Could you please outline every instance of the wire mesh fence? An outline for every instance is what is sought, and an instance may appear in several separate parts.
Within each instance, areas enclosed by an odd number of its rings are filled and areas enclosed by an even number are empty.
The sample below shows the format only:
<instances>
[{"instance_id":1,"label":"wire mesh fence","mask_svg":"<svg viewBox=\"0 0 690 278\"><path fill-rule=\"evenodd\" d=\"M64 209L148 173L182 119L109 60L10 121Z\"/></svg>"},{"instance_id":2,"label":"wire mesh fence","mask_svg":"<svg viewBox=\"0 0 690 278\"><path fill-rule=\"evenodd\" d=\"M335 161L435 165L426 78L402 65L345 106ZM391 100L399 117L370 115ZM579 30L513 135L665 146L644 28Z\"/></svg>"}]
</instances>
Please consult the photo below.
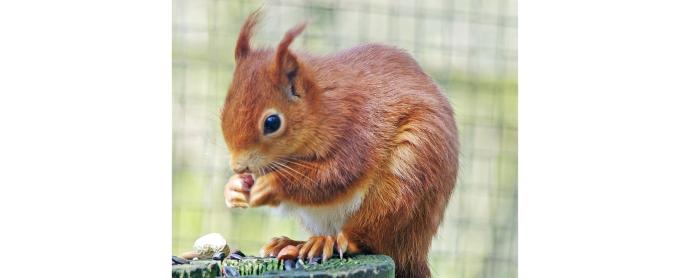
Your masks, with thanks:
<instances>
[{"instance_id":1,"label":"wire mesh fence","mask_svg":"<svg viewBox=\"0 0 690 278\"><path fill-rule=\"evenodd\" d=\"M293 48L323 54L351 47L366 42L380 42L404 48L414 56L423 68L444 88L454 108L461 138L461 173L441 227L433 243L430 258L432 273L439 277L516 277L517 273L517 17L516 0L354 1L324 0L268 0L264 2L240 0L173 0L173 253L179 253L190 248L197 237L210 232L220 232L234 245L253 254L270 238L279 234L304 240L308 235L295 220L276 215L268 209L232 210L226 208L223 201L223 186L231 174L227 152L220 130L219 111L230 83L234 65L234 44L241 25L251 11L263 6L265 16L252 43L257 46L275 46L287 29L304 20L311 20L308 28L293 44Z\"/></svg>"}]
</instances>

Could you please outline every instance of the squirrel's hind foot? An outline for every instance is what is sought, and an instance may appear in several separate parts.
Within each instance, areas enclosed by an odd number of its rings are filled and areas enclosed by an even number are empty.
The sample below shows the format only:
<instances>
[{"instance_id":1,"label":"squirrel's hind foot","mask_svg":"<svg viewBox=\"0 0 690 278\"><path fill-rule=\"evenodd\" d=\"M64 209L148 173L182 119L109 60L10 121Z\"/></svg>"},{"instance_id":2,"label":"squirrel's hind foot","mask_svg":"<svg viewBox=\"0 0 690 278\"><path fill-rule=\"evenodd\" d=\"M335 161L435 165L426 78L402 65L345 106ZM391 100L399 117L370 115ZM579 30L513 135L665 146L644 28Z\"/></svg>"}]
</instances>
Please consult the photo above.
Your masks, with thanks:
<instances>
[{"instance_id":1,"label":"squirrel's hind foot","mask_svg":"<svg viewBox=\"0 0 690 278\"><path fill-rule=\"evenodd\" d=\"M360 248L342 232L341 232L336 236L313 236L307 240L308 241L299 247L299 253L298 257L301 259L308 259L310 260L315 257L321 255L323 262L325 262L332 257L335 250L338 256L342 259L344 254L353 255L361 252Z\"/></svg>"},{"instance_id":2,"label":"squirrel's hind foot","mask_svg":"<svg viewBox=\"0 0 690 278\"><path fill-rule=\"evenodd\" d=\"M336 236L312 236L306 241L296 241L284 236L272 238L269 242L260 249L260 256L265 257L278 257L278 260L285 256L290 257L296 256L298 258L304 260L310 260L316 257L320 256L324 263L333 256L335 250L341 259L345 254L352 255L360 253L361 249L343 233L341 232ZM291 254L295 252L296 250L298 254Z\"/></svg>"},{"instance_id":3,"label":"squirrel's hind foot","mask_svg":"<svg viewBox=\"0 0 690 278\"><path fill-rule=\"evenodd\" d=\"M298 258L303 260L306 259L310 260L315 257L321 256L323 262L325 262L332 257L335 244L335 237L331 236L312 236L299 248L299 252Z\"/></svg>"}]
</instances>

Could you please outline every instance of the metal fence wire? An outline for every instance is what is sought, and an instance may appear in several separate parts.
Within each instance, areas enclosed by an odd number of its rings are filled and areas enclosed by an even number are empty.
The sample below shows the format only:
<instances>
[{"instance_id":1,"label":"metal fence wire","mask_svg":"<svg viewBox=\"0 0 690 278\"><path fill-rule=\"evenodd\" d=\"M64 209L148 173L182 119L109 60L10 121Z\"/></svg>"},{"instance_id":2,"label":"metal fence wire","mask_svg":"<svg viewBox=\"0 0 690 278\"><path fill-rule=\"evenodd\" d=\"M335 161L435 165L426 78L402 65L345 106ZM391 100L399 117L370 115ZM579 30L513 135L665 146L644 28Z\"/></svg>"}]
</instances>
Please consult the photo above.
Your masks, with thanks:
<instances>
[{"instance_id":1,"label":"metal fence wire","mask_svg":"<svg viewBox=\"0 0 690 278\"><path fill-rule=\"evenodd\" d=\"M312 21L305 31L293 44L292 48L323 54L348 48L366 42L380 42L397 46L408 50L426 71L444 88L455 110L461 141L461 175L430 253L431 270L435 277L517 277L517 0L459 0L410 1L268 0L264 2L241 0L173 0L173 253L189 250L195 239L205 233L220 232L233 245L249 253L256 253L261 245L273 236L282 235L304 240L309 236L295 220L278 216L269 209L231 210L224 206L222 190L231 173L226 148L220 131L219 114L234 68L234 44L241 25L250 12L262 6L265 15L252 42L255 46L275 46L289 28L306 19Z\"/></svg>"}]
</instances>

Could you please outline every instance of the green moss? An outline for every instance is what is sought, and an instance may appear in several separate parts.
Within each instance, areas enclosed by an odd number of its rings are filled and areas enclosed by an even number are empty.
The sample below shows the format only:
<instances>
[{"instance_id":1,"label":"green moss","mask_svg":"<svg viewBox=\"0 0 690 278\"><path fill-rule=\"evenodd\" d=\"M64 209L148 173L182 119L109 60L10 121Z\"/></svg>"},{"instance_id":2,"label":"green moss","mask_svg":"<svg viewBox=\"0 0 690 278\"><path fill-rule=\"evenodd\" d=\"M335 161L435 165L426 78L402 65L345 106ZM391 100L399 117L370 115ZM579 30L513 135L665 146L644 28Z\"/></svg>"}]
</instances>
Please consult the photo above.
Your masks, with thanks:
<instances>
[{"instance_id":1,"label":"green moss","mask_svg":"<svg viewBox=\"0 0 690 278\"><path fill-rule=\"evenodd\" d=\"M273 258L248 258L240 261L227 259L224 264L232 267L238 271L242 276L249 277L261 275L261 277L394 277L394 262L390 257L382 255L360 255L354 257L345 259L333 258L322 264L305 264L298 261L297 264L301 264L303 269L295 270L285 271L283 262Z\"/></svg>"},{"instance_id":2,"label":"green moss","mask_svg":"<svg viewBox=\"0 0 690 278\"><path fill-rule=\"evenodd\" d=\"M172 278L215 278L221 276L220 267L219 263L215 261L209 260L197 260L190 263L191 264L173 265L172 268Z\"/></svg>"}]
</instances>

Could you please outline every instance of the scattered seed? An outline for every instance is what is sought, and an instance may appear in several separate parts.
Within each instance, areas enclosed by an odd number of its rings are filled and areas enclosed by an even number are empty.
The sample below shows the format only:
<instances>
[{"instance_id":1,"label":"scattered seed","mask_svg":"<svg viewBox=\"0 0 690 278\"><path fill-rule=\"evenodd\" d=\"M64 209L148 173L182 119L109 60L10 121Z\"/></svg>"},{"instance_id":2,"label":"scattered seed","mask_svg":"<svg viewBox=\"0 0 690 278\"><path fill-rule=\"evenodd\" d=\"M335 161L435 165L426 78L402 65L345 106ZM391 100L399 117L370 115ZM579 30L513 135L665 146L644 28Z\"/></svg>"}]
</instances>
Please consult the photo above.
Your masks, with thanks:
<instances>
[{"instance_id":1,"label":"scattered seed","mask_svg":"<svg viewBox=\"0 0 690 278\"><path fill-rule=\"evenodd\" d=\"M239 277L240 275L239 271L235 268L231 266L225 266L224 269L225 277Z\"/></svg>"},{"instance_id":2,"label":"scattered seed","mask_svg":"<svg viewBox=\"0 0 690 278\"><path fill-rule=\"evenodd\" d=\"M284 264L285 268L286 271L290 271L295 269L295 261L293 260L285 260Z\"/></svg>"},{"instance_id":3,"label":"scattered seed","mask_svg":"<svg viewBox=\"0 0 690 278\"><path fill-rule=\"evenodd\" d=\"M296 270L300 270L304 269L304 264L302 260L298 260L295 264L295 268Z\"/></svg>"},{"instance_id":4,"label":"scattered seed","mask_svg":"<svg viewBox=\"0 0 690 278\"><path fill-rule=\"evenodd\" d=\"M222 261L225 257L225 252L224 254L221 250L221 252L218 252L214 253L213 257L212 258L213 260Z\"/></svg>"},{"instance_id":5,"label":"scattered seed","mask_svg":"<svg viewBox=\"0 0 690 278\"><path fill-rule=\"evenodd\" d=\"M186 259L175 256L172 256L172 263L173 265L180 264L188 264L191 263L187 260Z\"/></svg>"},{"instance_id":6,"label":"scattered seed","mask_svg":"<svg viewBox=\"0 0 690 278\"><path fill-rule=\"evenodd\" d=\"M309 264L311 265L314 264L318 264L322 262L322 257L320 256L316 256L312 258L309 260Z\"/></svg>"}]
</instances>

